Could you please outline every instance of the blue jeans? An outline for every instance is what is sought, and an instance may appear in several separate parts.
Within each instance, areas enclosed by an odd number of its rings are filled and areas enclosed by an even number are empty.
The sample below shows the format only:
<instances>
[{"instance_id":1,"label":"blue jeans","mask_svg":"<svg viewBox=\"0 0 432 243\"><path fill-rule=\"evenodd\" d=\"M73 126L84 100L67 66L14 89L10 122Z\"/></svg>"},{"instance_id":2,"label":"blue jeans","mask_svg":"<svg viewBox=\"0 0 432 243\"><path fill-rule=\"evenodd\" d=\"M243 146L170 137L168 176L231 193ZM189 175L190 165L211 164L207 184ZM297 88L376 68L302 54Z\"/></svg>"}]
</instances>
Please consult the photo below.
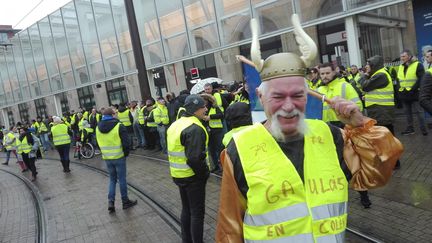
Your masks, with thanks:
<instances>
[{"instance_id":1,"label":"blue jeans","mask_svg":"<svg viewBox=\"0 0 432 243\"><path fill-rule=\"evenodd\" d=\"M46 151L50 148L52 148L51 144L49 140L48 133L43 133L45 134L40 134L39 136L43 147Z\"/></svg>"},{"instance_id":2,"label":"blue jeans","mask_svg":"<svg viewBox=\"0 0 432 243\"><path fill-rule=\"evenodd\" d=\"M159 135L161 148L163 153L167 154L167 149L166 136L166 132L167 126L161 125L163 126L158 125L157 128L158 133Z\"/></svg>"},{"instance_id":3,"label":"blue jeans","mask_svg":"<svg viewBox=\"0 0 432 243\"><path fill-rule=\"evenodd\" d=\"M126 172L126 157L122 157L124 158L109 160L105 160L106 165L109 173L110 179L108 191L108 200L110 201L114 201L115 199L116 187L117 179L119 182L120 192L122 201L127 201L128 199L127 189Z\"/></svg>"},{"instance_id":4,"label":"blue jeans","mask_svg":"<svg viewBox=\"0 0 432 243\"><path fill-rule=\"evenodd\" d=\"M8 163L10 159L10 156L11 152L14 154L18 162L18 157L16 151L14 150L7 150L6 153L6 161L4 162Z\"/></svg>"},{"instance_id":5,"label":"blue jeans","mask_svg":"<svg viewBox=\"0 0 432 243\"><path fill-rule=\"evenodd\" d=\"M143 130L140 124L138 123L134 123L133 125L135 136L137 137L139 146L142 147L143 147L147 144L146 143Z\"/></svg>"}]
</instances>

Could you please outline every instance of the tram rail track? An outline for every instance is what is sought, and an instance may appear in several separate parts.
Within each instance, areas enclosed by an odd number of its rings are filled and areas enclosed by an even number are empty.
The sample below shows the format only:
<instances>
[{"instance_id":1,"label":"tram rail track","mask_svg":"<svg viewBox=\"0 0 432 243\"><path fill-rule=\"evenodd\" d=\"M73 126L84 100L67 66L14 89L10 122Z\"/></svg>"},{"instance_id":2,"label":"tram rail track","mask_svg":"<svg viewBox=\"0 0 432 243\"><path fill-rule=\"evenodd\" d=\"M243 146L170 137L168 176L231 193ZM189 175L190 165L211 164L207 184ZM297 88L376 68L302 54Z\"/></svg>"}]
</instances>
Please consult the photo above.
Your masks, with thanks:
<instances>
[{"instance_id":1,"label":"tram rail track","mask_svg":"<svg viewBox=\"0 0 432 243\"><path fill-rule=\"evenodd\" d=\"M32 196L33 200L33 204L35 208L36 214L36 235L35 242L40 243L47 243L47 227L46 218L47 220L45 209L43 205L43 199L39 190L32 182L23 176L5 169L0 169L0 171L8 174L17 178L24 183L29 190Z\"/></svg>"}]
</instances>

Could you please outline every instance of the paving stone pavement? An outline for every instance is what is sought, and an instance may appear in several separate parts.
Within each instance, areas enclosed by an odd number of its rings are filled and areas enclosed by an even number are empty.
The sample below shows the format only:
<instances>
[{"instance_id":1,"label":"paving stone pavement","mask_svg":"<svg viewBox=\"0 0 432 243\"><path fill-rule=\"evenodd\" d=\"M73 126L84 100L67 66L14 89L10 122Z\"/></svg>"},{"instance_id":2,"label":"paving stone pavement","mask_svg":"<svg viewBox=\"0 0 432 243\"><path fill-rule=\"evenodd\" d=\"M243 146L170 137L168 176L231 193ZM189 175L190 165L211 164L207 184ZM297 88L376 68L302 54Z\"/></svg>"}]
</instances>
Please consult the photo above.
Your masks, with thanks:
<instances>
[{"instance_id":1,"label":"paving stone pavement","mask_svg":"<svg viewBox=\"0 0 432 243\"><path fill-rule=\"evenodd\" d=\"M105 176L81 166L72 166L72 173L66 174L62 172L60 162L51 160L40 160L36 163L39 171L38 180L34 183L39 189L44 198L44 204L47 214L48 242L181 242L180 238L176 232L166 224L158 214L144 202L138 199L138 205L127 210L122 210L119 192L117 187L116 213L108 215L107 206L107 188L108 178ZM137 198L135 194L129 193L130 198Z\"/></svg>"},{"instance_id":2,"label":"paving stone pavement","mask_svg":"<svg viewBox=\"0 0 432 243\"><path fill-rule=\"evenodd\" d=\"M36 241L36 220L37 214L33 202L32 194L25 184L19 179L3 171L0 171L0 242L16 242L23 243Z\"/></svg>"}]
</instances>

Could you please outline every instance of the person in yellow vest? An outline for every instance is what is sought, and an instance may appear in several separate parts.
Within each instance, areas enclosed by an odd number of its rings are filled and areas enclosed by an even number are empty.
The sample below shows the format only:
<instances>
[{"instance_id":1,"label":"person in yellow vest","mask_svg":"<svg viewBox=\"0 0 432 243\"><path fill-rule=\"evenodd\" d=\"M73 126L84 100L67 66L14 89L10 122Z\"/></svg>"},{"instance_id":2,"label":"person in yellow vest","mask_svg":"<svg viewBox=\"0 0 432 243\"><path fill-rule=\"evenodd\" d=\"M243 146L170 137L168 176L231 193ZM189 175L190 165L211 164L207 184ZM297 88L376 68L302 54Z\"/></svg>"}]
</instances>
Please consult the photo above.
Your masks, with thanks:
<instances>
[{"instance_id":1,"label":"person in yellow vest","mask_svg":"<svg viewBox=\"0 0 432 243\"><path fill-rule=\"evenodd\" d=\"M4 133L2 144L3 142L3 145L6 150L6 161L1 165L8 165L8 161L9 163L11 153L13 153L17 160L18 162L18 158L16 150L16 145L17 139L14 134L14 132L13 130L17 128L13 127L12 128L11 130L3 129L3 135Z\"/></svg>"},{"instance_id":2,"label":"person in yellow vest","mask_svg":"<svg viewBox=\"0 0 432 243\"><path fill-rule=\"evenodd\" d=\"M425 73L422 80L419 97L419 101L421 105L426 111L432 115L432 50L430 50L425 53L425 58L427 62L428 66L428 68Z\"/></svg>"},{"instance_id":3,"label":"person in yellow vest","mask_svg":"<svg viewBox=\"0 0 432 243\"><path fill-rule=\"evenodd\" d=\"M349 184L353 189L365 189L384 185L390 178L394 164L403 151L402 145L385 127L373 126L375 121L362 115L356 103L339 97L331 99L331 108L335 110L340 120L347 124L344 130L321 121L304 119L308 91L304 81L305 68L315 59L317 48L313 42L301 28L298 18L294 17L293 22L296 37L302 45L299 49L304 51L302 58L293 53L279 53L268 57L265 61L261 60L257 33L258 23L253 19L251 56L263 82L256 91L264 109L267 119L263 124L257 123L235 134L225 151L221 155L223 166L216 236L216 242L344 242L344 236L347 225L348 193ZM372 153L379 151L379 155Z\"/></svg>"},{"instance_id":4,"label":"person in yellow vest","mask_svg":"<svg viewBox=\"0 0 432 243\"><path fill-rule=\"evenodd\" d=\"M129 109L128 108L125 103L120 103L118 109L117 114L118 118L123 124L128 132L129 141L130 145L130 148L133 149L132 144L133 146L133 133L134 135L133 126L133 116Z\"/></svg>"},{"instance_id":5,"label":"person in yellow vest","mask_svg":"<svg viewBox=\"0 0 432 243\"><path fill-rule=\"evenodd\" d=\"M393 124L395 116L395 112L394 91L392 79L390 75L384 67L383 57L377 55L368 59L367 62L369 72L365 74L365 78L362 84L362 89L365 93L365 106L368 116L376 120L378 125L387 127L392 133L394 136L394 128ZM400 162L398 159L395 168L400 169Z\"/></svg>"},{"instance_id":6,"label":"person in yellow vest","mask_svg":"<svg viewBox=\"0 0 432 243\"><path fill-rule=\"evenodd\" d=\"M424 136L428 135L427 129L425 123L424 114L423 109L419 105L418 99L421 80L424 74L424 68L422 64L415 59L409 50L403 50L400 55L400 59L402 64L399 66L397 75L400 86L398 90L399 98L403 106L407 121L407 126L405 130L400 134L405 135L410 135L415 133L413 119L413 113L416 113L419 123L421 131Z\"/></svg>"},{"instance_id":7,"label":"person in yellow vest","mask_svg":"<svg viewBox=\"0 0 432 243\"><path fill-rule=\"evenodd\" d=\"M18 153L21 154L22 158L28 169L32 172L31 181L35 181L38 173L35 165L37 149L38 149L37 145L33 139L33 138L30 132L28 132L26 128L22 127L19 130L19 134L20 134L18 139L19 141Z\"/></svg>"},{"instance_id":8,"label":"person in yellow vest","mask_svg":"<svg viewBox=\"0 0 432 243\"><path fill-rule=\"evenodd\" d=\"M361 112L363 108L362 103L357 93L351 84L347 83L344 78L337 78L336 72L332 63L324 63L319 66L320 78L321 76L322 84L317 90L317 91L323 94L328 98L340 97L351 101L357 104ZM322 121L331 123L331 124L342 128L344 125L338 118L336 113L327 103L323 103L323 112Z\"/></svg>"},{"instance_id":9,"label":"person in yellow vest","mask_svg":"<svg viewBox=\"0 0 432 243\"><path fill-rule=\"evenodd\" d=\"M220 174L222 171L221 169L219 156L221 151L223 150L223 146L222 142L224 134L225 134L224 129L223 120L224 122L224 114L217 102L214 96L210 95L206 93L207 94L202 94L202 96L206 102L206 106L208 110L207 116L203 118L209 129L209 144L208 148L212 164L212 168L211 172Z\"/></svg>"},{"instance_id":10,"label":"person in yellow vest","mask_svg":"<svg viewBox=\"0 0 432 243\"><path fill-rule=\"evenodd\" d=\"M168 110L166 106L166 102L164 98L162 97L158 97L156 107L153 111L154 121L157 125L157 130L159 135L159 139L161 148L163 154L167 154L166 136L166 132L169 125L169 117Z\"/></svg>"},{"instance_id":11,"label":"person in yellow vest","mask_svg":"<svg viewBox=\"0 0 432 243\"><path fill-rule=\"evenodd\" d=\"M185 114L168 128L167 136L168 144L168 158L170 165L170 172L174 182L179 188L182 203L181 224L182 242L193 242L199 243L203 242L203 229L205 210L205 189L207 180L209 176L209 169L207 149L209 138L206 129L201 122L206 115L207 108L203 99L197 94L187 96L184 106L186 110Z\"/></svg>"},{"instance_id":12,"label":"person in yellow vest","mask_svg":"<svg viewBox=\"0 0 432 243\"><path fill-rule=\"evenodd\" d=\"M51 134L54 145L59 154L61 163L62 163L63 171L65 173L69 173L70 171L70 161L69 154L71 141L71 137L73 134L71 130L68 126L64 124L63 120L59 117L55 116L53 118L53 124L54 124L51 129Z\"/></svg>"},{"instance_id":13,"label":"person in yellow vest","mask_svg":"<svg viewBox=\"0 0 432 243\"><path fill-rule=\"evenodd\" d=\"M115 203L116 183L119 182L120 191L122 203L122 208L125 209L129 208L137 204L137 200L130 200L128 196L126 174L127 174L126 167L126 158L129 154L130 148L128 133L124 125L115 117L115 111L111 108L105 108L102 119L97 126L96 131L96 138L102 153L102 157L106 164L110 176L108 196L108 210L110 213L115 212Z\"/></svg>"},{"instance_id":14,"label":"person in yellow vest","mask_svg":"<svg viewBox=\"0 0 432 243\"><path fill-rule=\"evenodd\" d=\"M143 124L143 130L145 138L146 145L145 148L147 150L154 150L158 141L157 125L154 121L153 109L154 110L155 109L154 100L155 99L151 98L146 100L146 105L144 109L143 110L143 119L145 119L141 121Z\"/></svg>"},{"instance_id":15,"label":"person in yellow vest","mask_svg":"<svg viewBox=\"0 0 432 243\"><path fill-rule=\"evenodd\" d=\"M308 77L307 82L308 84L310 89L315 90L320 86L322 82L319 75L319 71L316 67L310 69L309 79Z\"/></svg>"},{"instance_id":16,"label":"person in yellow vest","mask_svg":"<svg viewBox=\"0 0 432 243\"><path fill-rule=\"evenodd\" d=\"M356 65L351 65L350 75L348 77L349 82L356 91L362 103L364 109L364 93L362 89L361 83L363 79L363 77L358 68Z\"/></svg>"},{"instance_id":17,"label":"person in yellow vest","mask_svg":"<svg viewBox=\"0 0 432 243\"><path fill-rule=\"evenodd\" d=\"M44 151L45 153L51 147L50 144L48 136L48 131L49 131L47 126L40 116L38 116L37 118L36 125L37 123L36 129L37 127L36 133L39 137L42 143Z\"/></svg>"},{"instance_id":18,"label":"person in yellow vest","mask_svg":"<svg viewBox=\"0 0 432 243\"><path fill-rule=\"evenodd\" d=\"M229 131L224 135L222 142L225 148L231 140L233 135L238 132L246 128L252 124L252 117L249 105L243 102L236 102L236 103L229 105L225 113L225 118L227 122Z\"/></svg>"}]
</instances>

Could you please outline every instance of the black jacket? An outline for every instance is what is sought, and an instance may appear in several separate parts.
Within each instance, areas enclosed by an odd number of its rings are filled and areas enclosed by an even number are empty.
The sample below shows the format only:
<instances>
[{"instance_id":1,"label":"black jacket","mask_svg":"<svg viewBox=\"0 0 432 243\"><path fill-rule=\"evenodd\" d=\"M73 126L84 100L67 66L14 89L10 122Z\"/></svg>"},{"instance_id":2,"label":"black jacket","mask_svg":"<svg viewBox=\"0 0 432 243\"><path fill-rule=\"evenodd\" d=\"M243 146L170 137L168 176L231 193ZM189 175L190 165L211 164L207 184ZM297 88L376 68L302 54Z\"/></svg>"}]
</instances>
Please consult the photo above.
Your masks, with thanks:
<instances>
[{"instance_id":1,"label":"black jacket","mask_svg":"<svg viewBox=\"0 0 432 243\"><path fill-rule=\"evenodd\" d=\"M187 178L173 178L174 182L179 185L190 182L198 180L207 180L210 174L208 166L206 160L206 135L204 130L200 126L193 124L181 132L180 139L181 143L185 148L185 154L187 159L186 164L194 171L195 175L191 177ZM186 112L184 116L190 116Z\"/></svg>"},{"instance_id":2,"label":"black jacket","mask_svg":"<svg viewBox=\"0 0 432 243\"><path fill-rule=\"evenodd\" d=\"M422 80L421 85L419 97L419 101L421 106L428 112L431 114L432 114L432 74L429 72L425 72L425 74Z\"/></svg>"},{"instance_id":3,"label":"black jacket","mask_svg":"<svg viewBox=\"0 0 432 243\"><path fill-rule=\"evenodd\" d=\"M123 124L120 124L119 133L122 145L123 151L126 158L129 155L130 149L129 141L128 136L127 130ZM98 124L97 128L98 127L101 133L108 133L120 122L118 119L114 118L113 119L107 120L101 120Z\"/></svg>"}]
</instances>

